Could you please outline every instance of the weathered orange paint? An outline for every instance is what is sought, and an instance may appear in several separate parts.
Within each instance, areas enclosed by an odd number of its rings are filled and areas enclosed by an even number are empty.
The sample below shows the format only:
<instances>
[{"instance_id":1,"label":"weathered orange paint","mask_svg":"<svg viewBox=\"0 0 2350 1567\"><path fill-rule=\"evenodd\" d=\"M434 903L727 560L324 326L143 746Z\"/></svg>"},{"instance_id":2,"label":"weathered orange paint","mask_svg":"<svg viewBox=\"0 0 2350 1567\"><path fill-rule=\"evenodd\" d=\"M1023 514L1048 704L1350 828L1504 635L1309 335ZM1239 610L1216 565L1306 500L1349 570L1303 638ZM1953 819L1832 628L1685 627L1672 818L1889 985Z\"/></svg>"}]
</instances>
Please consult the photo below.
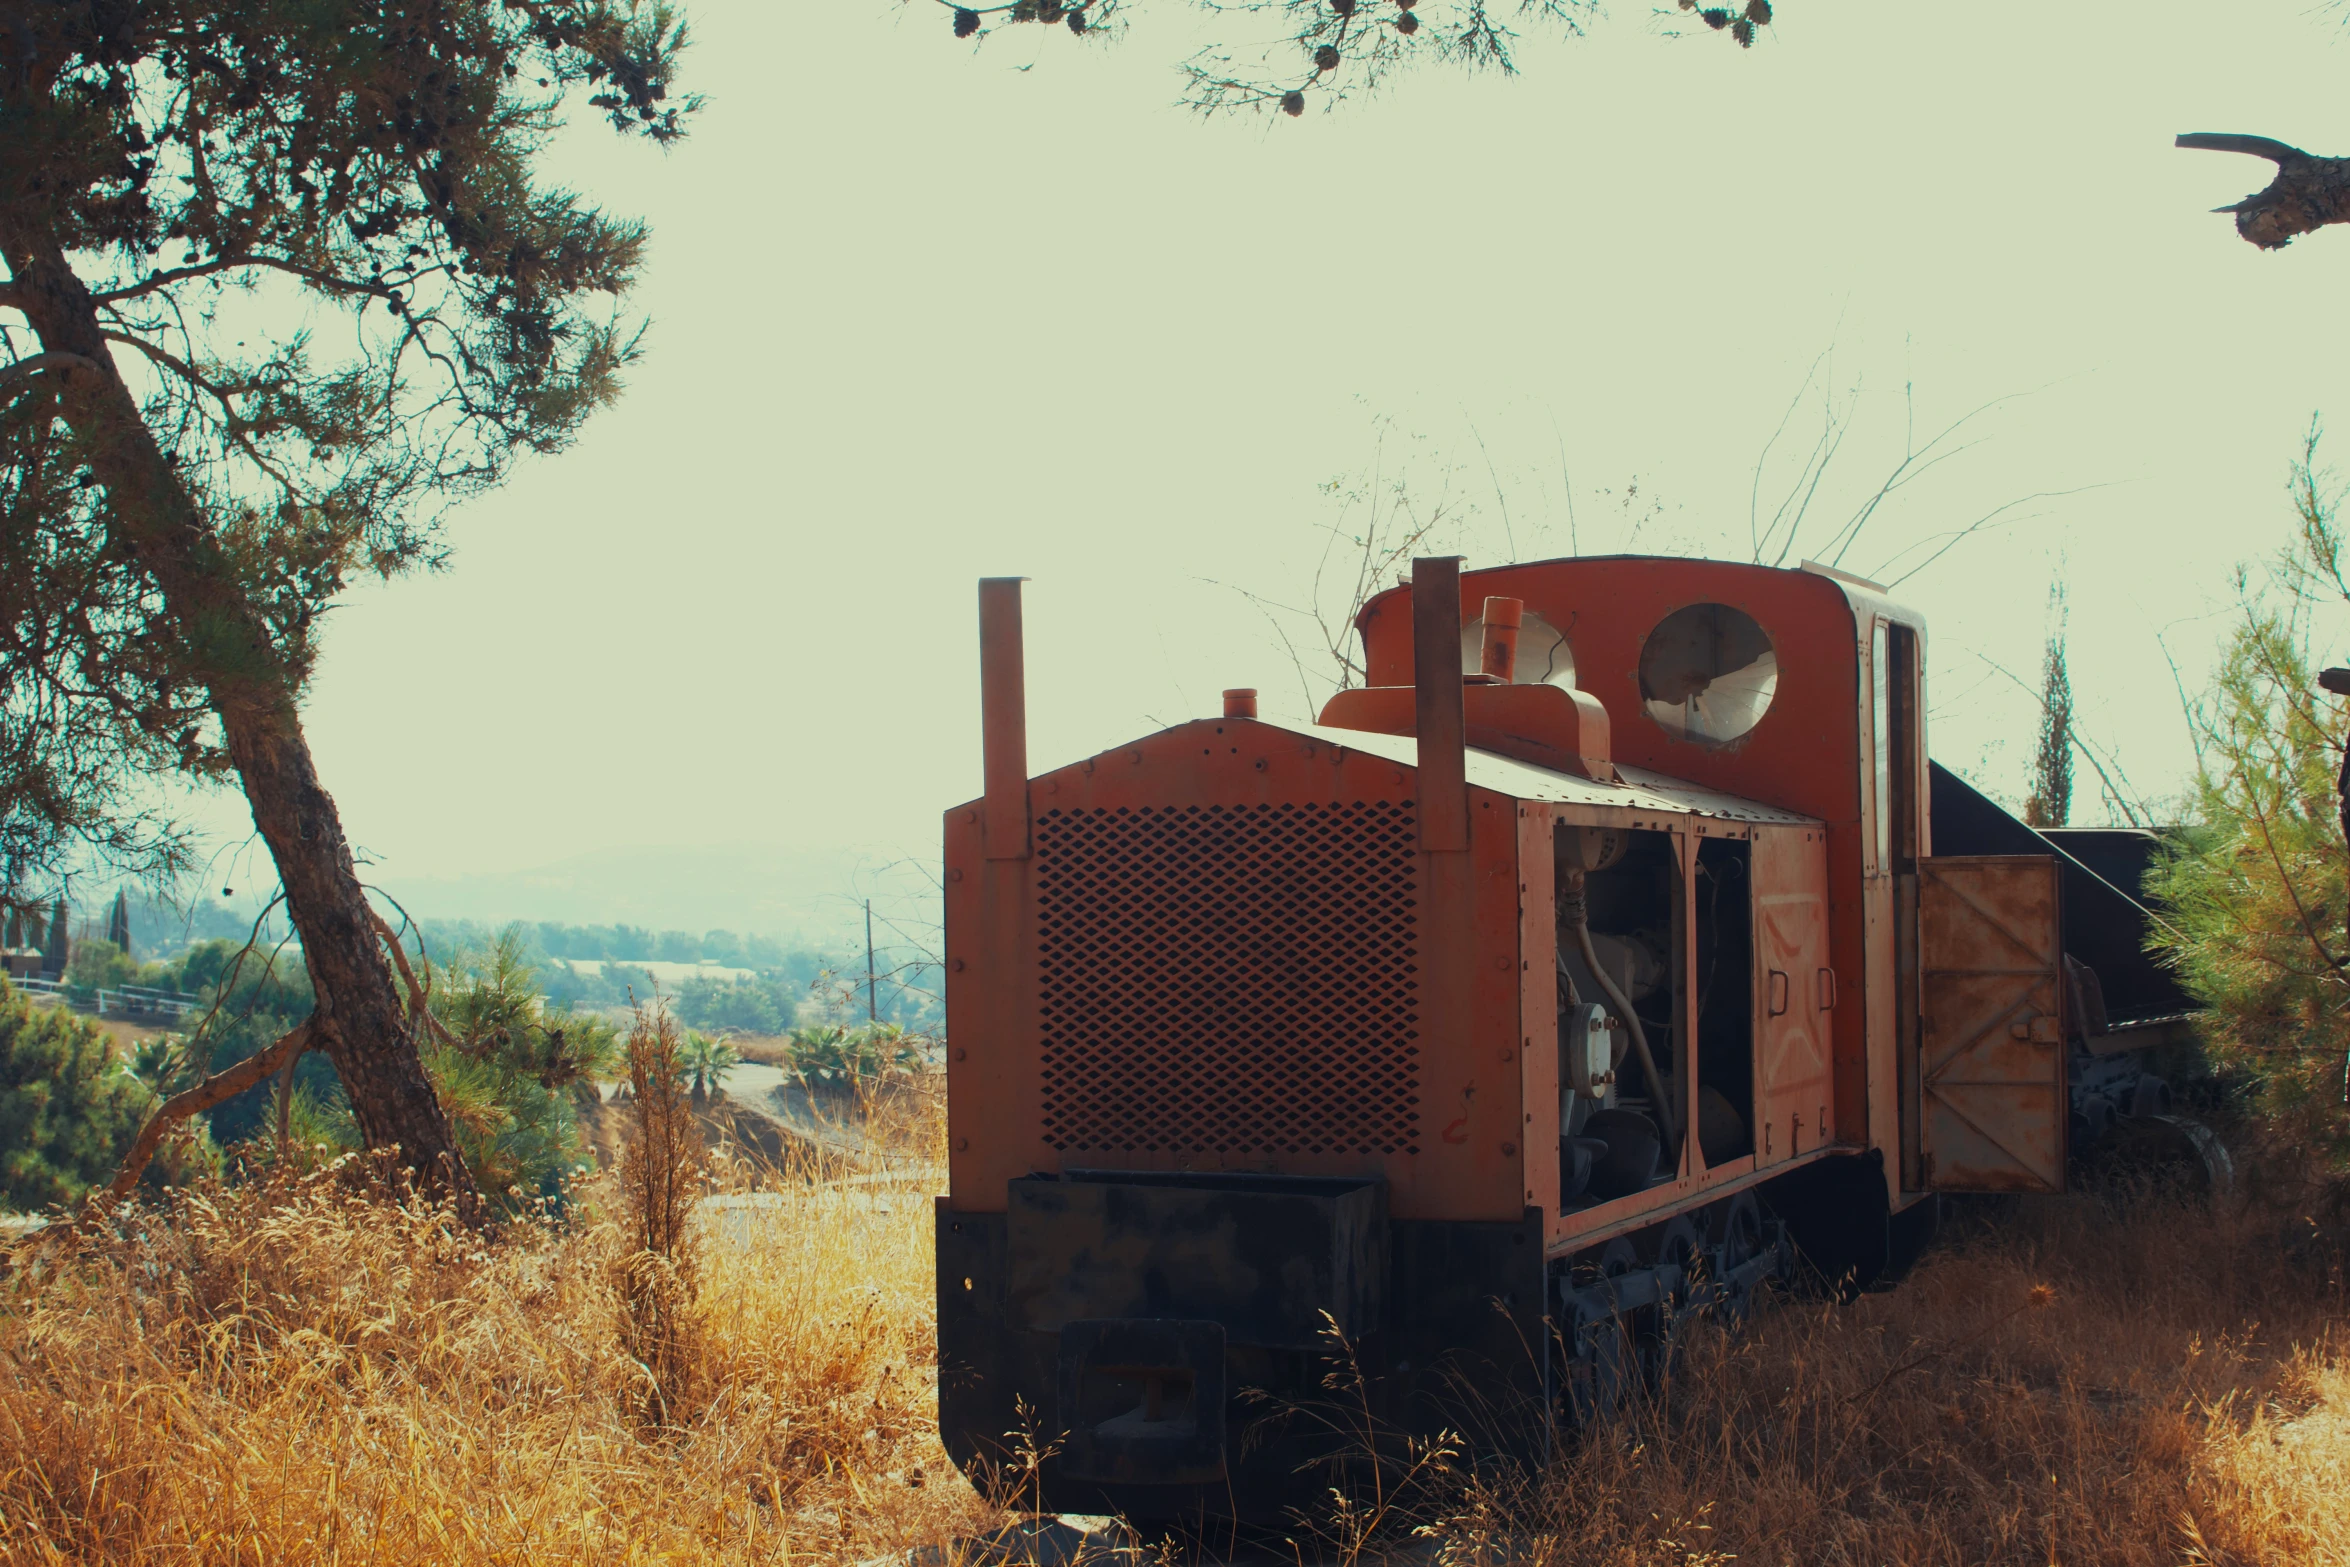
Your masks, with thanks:
<instances>
[{"instance_id":1,"label":"weathered orange paint","mask_svg":"<svg viewBox=\"0 0 2350 1567\"><path fill-rule=\"evenodd\" d=\"M1587 779L1608 782L1616 777L1611 761L1611 729L1607 711L1589 694L1552 685L1475 684L1462 690L1467 744ZM1325 726L1397 735L1415 734L1415 688L1374 686L1338 691L1325 705L1318 721Z\"/></svg>"},{"instance_id":2,"label":"weathered orange paint","mask_svg":"<svg viewBox=\"0 0 2350 1567\"><path fill-rule=\"evenodd\" d=\"M1946 1190L2058 1192L2065 1188L2067 1090L2059 878L2053 857L1946 857L1925 862L1920 875L1920 941L1924 1012L1921 1138L1926 1186Z\"/></svg>"},{"instance_id":3,"label":"weathered orange paint","mask_svg":"<svg viewBox=\"0 0 2350 1567\"><path fill-rule=\"evenodd\" d=\"M1402 589L1373 599L1360 618L1371 687L1334 698L1316 726L1240 716L1182 724L1020 782L999 776L992 737L987 795L946 815L951 1209L1001 1212L1009 1179L1073 1167L1380 1176L1395 1218L1509 1220L1541 1207L1553 1254L1585 1246L1817 1158L1881 1147L1899 1205L1894 865L1878 863L1871 634L1880 619L1916 628L1919 621L1865 586L1820 574L1714 562L1617 557L1548 562L1459 573L1458 607L1422 602L1431 655L1418 659ZM1410 911L1416 1133L1395 1151L1178 1151L1055 1146L1046 1124L1040 882L1050 823L1085 813L1311 812L1409 803L1416 815ZM1754 890L1753 1152L1707 1168L1694 1137L1699 1073L1678 1076L1682 1158L1672 1179L1646 1192L1562 1213L1557 1202L1559 1129L1554 832L1584 825L1671 833L1680 877L1675 923L1688 921L1698 846L1708 838L1747 839ZM1778 676L1772 704L1749 732L1723 745L1676 738L1643 707L1637 677L1643 640L1670 613L1706 602L1741 609L1771 638ZM1509 598L1568 637L1579 688L1494 683L1459 669L1459 616ZM1280 952L1236 946L1206 932L1197 984L1264 996L1286 983ZM1922 732L1913 754L1891 759L1915 780L1917 853L1930 846ZM1017 621L996 617L989 635L988 668L1017 667ZM1677 941L1684 1006L1700 994L1694 941ZM991 737L1016 709L993 677L987 683ZM1451 583L1451 562L1422 562L1422 584ZM1681 1017L1674 1050L1693 1054L1697 1031ZM1020 856L1001 854L1017 799Z\"/></svg>"},{"instance_id":4,"label":"weathered orange paint","mask_svg":"<svg viewBox=\"0 0 2350 1567\"><path fill-rule=\"evenodd\" d=\"M1828 962L1829 917L1825 847L1817 831L1765 827L1755 832L1751 869L1754 885L1756 998L1755 1159L1765 1169L1826 1144L1832 1133L1823 1119L1835 1087L1830 1035L1834 995Z\"/></svg>"},{"instance_id":5,"label":"weathered orange paint","mask_svg":"<svg viewBox=\"0 0 2350 1567\"><path fill-rule=\"evenodd\" d=\"M1836 1091L1831 1113L1842 1139L1855 1146L1897 1146L1897 1091L1891 1011L1872 1029L1872 1010L1888 1008L1894 985L1890 879L1863 865L1872 820L1866 763L1871 759L1869 635L1878 616L1922 628L1922 619L1851 579L1737 563L1650 557L1583 557L1467 571L1460 576L1464 605L1494 594L1512 596L1565 635L1572 650L1578 688L1597 698L1609 715L1614 760L1818 818L1827 830L1831 959L1845 998L1833 1015ZM1723 604L1748 614L1772 640L1778 692L1755 728L1723 746L1684 741L1647 718L1637 674L1648 633L1675 610L1705 602ZM1370 684L1398 684L1411 661L1410 626L1399 588L1370 599L1359 619ZM1888 1157L1888 1180L1898 1203L1898 1159Z\"/></svg>"}]
</instances>

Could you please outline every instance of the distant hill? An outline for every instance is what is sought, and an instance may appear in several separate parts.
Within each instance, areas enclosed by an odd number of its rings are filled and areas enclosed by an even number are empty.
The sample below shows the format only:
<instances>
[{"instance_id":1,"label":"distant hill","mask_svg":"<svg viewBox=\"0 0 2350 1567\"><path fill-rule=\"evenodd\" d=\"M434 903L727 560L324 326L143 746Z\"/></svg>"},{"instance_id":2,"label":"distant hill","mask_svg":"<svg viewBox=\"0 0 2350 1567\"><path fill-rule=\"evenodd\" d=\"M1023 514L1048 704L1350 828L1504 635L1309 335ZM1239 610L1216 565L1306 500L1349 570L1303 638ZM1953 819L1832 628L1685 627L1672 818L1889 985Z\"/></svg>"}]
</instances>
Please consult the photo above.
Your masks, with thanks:
<instances>
[{"instance_id":1,"label":"distant hill","mask_svg":"<svg viewBox=\"0 0 2350 1567\"><path fill-rule=\"evenodd\" d=\"M420 920L465 921L494 928L512 921L587 926L627 925L653 932L731 931L797 948L843 950L863 945L862 899L873 898L879 942L919 941L939 916L937 885L923 868L842 847L794 848L765 844L685 847L635 846L600 848L533 869L448 876L403 876L393 867L363 867L361 875ZM206 889L190 889L186 901L162 901L133 888L130 909L134 948L142 959L179 950L193 940L246 938L263 901L246 885L219 901ZM114 888L92 882L72 898L71 925L76 937L101 935ZM263 921L263 942L273 945L287 930L282 907Z\"/></svg>"},{"instance_id":2,"label":"distant hill","mask_svg":"<svg viewBox=\"0 0 2350 1567\"><path fill-rule=\"evenodd\" d=\"M368 875L417 917L499 922L513 920L629 925L692 931L727 929L820 945L861 936L861 897L901 901L920 886L922 879L880 868L873 860L843 849L745 845L685 847L632 846L597 849L531 870L441 877L404 877L387 868Z\"/></svg>"}]
</instances>

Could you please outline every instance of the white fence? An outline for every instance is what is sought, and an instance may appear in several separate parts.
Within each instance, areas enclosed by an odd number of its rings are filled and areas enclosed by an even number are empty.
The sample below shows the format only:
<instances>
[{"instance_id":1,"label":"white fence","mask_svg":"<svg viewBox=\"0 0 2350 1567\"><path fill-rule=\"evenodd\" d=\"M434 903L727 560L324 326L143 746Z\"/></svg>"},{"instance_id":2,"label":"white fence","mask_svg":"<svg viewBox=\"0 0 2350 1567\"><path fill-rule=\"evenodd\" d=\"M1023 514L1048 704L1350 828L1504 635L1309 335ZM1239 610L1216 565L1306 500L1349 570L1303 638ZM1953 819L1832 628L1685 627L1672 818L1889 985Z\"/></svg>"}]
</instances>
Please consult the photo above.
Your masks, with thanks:
<instances>
[{"instance_id":1,"label":"white fence","mask_svg":"<svg viewBox=\"0 0 2350 1567\"><path fill-rule=\"evenodd\" d=\"M101 1016L114 1016L128 1020L151 1019L179 1020L196 1005L196 997L153 987L124 986L97 989L93 995L91 1009ZM59 982L30 976L12 978L12 984L36 1000L48 999L67 1004L72 1000L65 986Z\"/></svg>"}]
</instances>

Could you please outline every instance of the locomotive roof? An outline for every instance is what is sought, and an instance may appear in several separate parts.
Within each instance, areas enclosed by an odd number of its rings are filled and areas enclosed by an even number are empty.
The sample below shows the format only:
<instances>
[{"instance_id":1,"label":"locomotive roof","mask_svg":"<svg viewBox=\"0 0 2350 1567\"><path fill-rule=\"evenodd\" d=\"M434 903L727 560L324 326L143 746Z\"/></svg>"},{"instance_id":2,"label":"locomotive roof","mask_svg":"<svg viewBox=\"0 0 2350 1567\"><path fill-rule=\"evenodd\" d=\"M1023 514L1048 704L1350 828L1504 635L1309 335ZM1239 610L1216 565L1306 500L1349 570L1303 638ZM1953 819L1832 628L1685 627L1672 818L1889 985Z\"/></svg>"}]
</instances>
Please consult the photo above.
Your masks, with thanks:
<instances>
[{"instance_id":1,"label":"locomotive roof","mask_svg":"<svg viewBox=\"0 0 2350 1567\"><path fill-rule=\"evenodd\" d=\"M1770 824L1818 824L1815 818L1682 781L1648 769L1617 763L1620 783L1603 784L1470 746L1465 755L1467 783L1523 800L1676 813L1736 822ZM1416 768L1418 751L1415 738L1261 717L1253 721Z\"/></svg>"}]
</instances>

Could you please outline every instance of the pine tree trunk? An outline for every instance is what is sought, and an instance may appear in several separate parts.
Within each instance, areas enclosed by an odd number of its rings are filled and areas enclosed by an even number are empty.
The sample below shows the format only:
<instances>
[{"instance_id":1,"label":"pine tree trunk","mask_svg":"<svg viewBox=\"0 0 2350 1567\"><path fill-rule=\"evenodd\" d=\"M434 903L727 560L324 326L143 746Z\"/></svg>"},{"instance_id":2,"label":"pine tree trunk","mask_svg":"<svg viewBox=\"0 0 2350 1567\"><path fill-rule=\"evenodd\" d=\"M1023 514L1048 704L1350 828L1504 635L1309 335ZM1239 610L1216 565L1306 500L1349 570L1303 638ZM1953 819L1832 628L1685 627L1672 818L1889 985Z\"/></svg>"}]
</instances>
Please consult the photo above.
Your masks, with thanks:
<instances>
[{"instance_id":1,"label":"pine tree trunk","mask_svg":"<svg viewBox=\"0 0 2350 1567\"><path fill-rule=\"evenodd\" d=\"M448 1119L422 1066L334 804L317 777L296 706L301 672L286 667L198 509L113 366L92 299L52 235L6 225L0 236L13 276L9 302L24 312L46 351L91 360L92 367L57 370L65 418L87 440L124 546L156 583L184 645L198 660L257 827L275 862L316 993L315 1037L338 1071L367 1146L399 1149L399 1160L436 1189L453 1192L470 1205L474 1194Z\"/></svg>"}]
</instances>

